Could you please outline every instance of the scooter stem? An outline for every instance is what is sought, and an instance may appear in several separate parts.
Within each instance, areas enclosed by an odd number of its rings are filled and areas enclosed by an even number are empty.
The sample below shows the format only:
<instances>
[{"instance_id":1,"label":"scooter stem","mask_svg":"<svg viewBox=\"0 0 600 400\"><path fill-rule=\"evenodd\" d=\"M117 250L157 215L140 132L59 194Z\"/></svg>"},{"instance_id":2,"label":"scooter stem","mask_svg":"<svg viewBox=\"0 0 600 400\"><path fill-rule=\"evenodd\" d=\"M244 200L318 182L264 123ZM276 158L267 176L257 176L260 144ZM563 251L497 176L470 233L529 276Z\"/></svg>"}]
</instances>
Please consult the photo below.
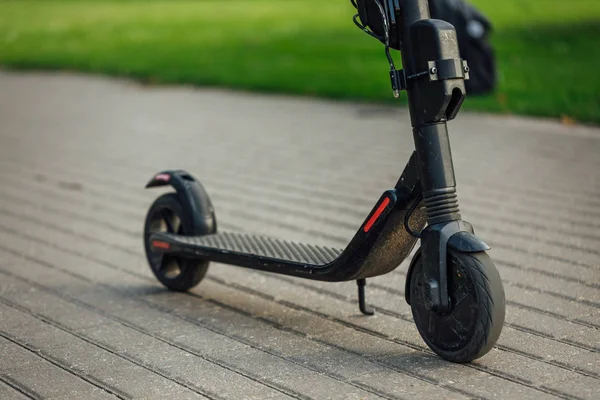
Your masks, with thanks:
<instances>
[{"instance_id":1,"label":"scooter stem","mask_svg":"<svg viewBox=\"0 0 600 400\"><path fill-rule=\"evenodd\" d=\"M461 220L456 192L456 183L446 122L456 117L466 94L464 79L468 79L468 66L460 57L455 28L447 22L430 18L428 0L400 0L401 28L398 32L404 70L398 73L407 93L423 201L427 214L428 227L420 234L424 268L427 272L427 308L443 313L450 309L447 272L447 248L451 237L461 231L473 235L472 227ZM488 246L484 244L476 248Z\"/></svg>"}]
</instances>

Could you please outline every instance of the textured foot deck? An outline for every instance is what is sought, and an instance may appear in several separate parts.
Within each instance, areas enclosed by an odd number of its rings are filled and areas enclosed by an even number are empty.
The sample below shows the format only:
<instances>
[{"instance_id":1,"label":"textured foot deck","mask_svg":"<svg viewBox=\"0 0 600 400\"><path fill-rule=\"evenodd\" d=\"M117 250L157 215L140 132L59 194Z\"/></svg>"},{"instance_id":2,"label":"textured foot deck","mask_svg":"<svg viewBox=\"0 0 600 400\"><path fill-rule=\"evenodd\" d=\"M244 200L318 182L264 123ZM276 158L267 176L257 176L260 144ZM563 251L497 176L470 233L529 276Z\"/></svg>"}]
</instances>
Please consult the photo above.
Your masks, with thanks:
<instances>
[{"instance_id":1,"label":"textured foot deck","mask_svg":"<svg viewBox=\"0 0 600 400\"><path fill-rule=\"evenodd\" d=\"M202 181L215 207L219 231L248 232L331 248L344 248L383 191L393 186L414 144L406 110L176 88L154 87L69 75L0 73L0 340L0 399L213 399L217 400L278 399L352 400L365 399L599 399L600 372L600 129L463 113L449 125L462 215L492 247L491 253L504 282L507 301L506 324L496 348L472 365L453 365L433 356L419 337L402 293L409 259L390 274L367 280L367 302L377 310L373 318L358 312L355 282L331 283L304 280L212 263L204 280L188 294L168 292L155 280L144 256L142 233L145 212L162 189L144 190L148 177L163 169L183 168ZM222 243L234 249L253 249L290 255L288 247L247 242L232 236ZM312 259L318 253L310 247L299 258Z\"/></svg>"},{"instance_id":2,"label":"textured foot deck","mask_svg":"<svg viewBox=\"0 0 600 400\"><path fill-rule=\"evenodd\" d=\"M260 256L281 259L301 263L320 265L328 264L340 255L342 250L326 247L282 240L270 237L241 233L227 232L223 232L218 234L196 237L190 237L178 236L176 240L180 243L201 247L218 249L232 252L245 253Z\"/></svg>"}]
</instances>

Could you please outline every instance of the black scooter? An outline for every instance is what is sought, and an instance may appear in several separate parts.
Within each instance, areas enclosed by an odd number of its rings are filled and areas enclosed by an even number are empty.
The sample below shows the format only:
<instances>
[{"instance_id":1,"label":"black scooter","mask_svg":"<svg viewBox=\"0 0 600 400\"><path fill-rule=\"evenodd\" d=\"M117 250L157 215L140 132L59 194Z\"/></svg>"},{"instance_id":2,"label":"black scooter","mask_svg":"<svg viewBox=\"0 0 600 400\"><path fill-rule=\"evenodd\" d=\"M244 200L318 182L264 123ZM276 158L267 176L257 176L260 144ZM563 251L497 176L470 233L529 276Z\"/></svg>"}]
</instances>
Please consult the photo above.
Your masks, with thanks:
<instances>
[{"instance_id":1,"label":"black scooter","mask_svg":"<svg viewBox=\"0 0 600 400\"><path fill-rule=\"evenodd\" d=\"M170 185L176 190L158 197L147 212L144 235L146 254L153 273L164 286L174 291L186 291L198 284L206 274L210 261L309 279L334 282L356 280L358 285L359 307L364 314L373 314L365 305L364 288L367 278L389 273L400 265L420 239L421 245L410 264L405 285L405 299L410 304L416 326L426 344L438 355L453 362L469 362L486 354L496 344L501 332L505 315L505 297L501 279L487 251L490 247L474 235L472 226L461 219L455 187L455 179L446 122L455 118L465 98L465 82L469 70L466 62L460 58L455 28L447 22L430 18L427 0L351 0L358 11L353 20L363 31L383 42L389 63L393 95L398 98L400 90L407 90L415 149L394 188L384 192L345 249L339 250L249 234L218 232L213 206L202 185L190 174L182 170L164 171L154 176L146 188ZM401 50L404 70L396 70L389 49Z\"/></svg>"}]
</instances>

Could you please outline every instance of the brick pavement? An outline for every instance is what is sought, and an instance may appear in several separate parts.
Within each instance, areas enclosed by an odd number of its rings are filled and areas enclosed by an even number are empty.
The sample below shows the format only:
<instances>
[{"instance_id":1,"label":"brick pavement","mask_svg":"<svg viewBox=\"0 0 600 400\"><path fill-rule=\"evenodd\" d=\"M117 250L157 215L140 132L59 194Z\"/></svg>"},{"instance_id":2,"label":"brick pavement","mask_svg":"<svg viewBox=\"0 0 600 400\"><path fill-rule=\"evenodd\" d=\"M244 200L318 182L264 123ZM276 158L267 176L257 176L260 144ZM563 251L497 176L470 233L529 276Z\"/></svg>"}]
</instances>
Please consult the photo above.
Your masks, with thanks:
<instances>
[{"instance_id":1,"label":"brick pavement","mask_svg":"<svg viewBox=\"0 0 600 400\"><path fill-rule=\"evenodd\" d=\"M373 318L358 313L355 283L320 283L212 264L206 279L189 294L167 293L151 274L143 254L141 231L146 208L161 191L142 189L153 173L166 168L186 168L203 182L214 202L220 230L244 230L343 248L382 191L392 186L413 148L406 109L174 87L146 87L127 82L65 74L16 74L3 71L0 75L0 388L0 398L94 398L325 399L535 398L598 399L600 371L600 129L510 117L463 113L449 126L463 216L492 247L491 254L504 281L507 299L506 324L496 349L470 365L450 364L432 355L418 335L403 297L406 262L390 275L369 280L366 300L377 309Z\"/></svg>"}]
</instances>

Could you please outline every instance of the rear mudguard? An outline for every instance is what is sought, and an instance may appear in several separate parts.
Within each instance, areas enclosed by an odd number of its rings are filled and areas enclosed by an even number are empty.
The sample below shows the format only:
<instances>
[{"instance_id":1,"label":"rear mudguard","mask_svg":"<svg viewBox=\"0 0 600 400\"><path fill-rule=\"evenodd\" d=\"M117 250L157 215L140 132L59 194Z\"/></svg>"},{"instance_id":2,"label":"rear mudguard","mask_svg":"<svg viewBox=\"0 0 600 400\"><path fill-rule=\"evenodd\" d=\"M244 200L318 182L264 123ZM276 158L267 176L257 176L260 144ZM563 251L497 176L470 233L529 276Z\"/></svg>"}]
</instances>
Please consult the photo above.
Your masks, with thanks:
<instances>
[{"instance_id":1,"label":"rear mudguard","mask_svg":"<svg viewBox=\"0 0 600 400\"><path fill-rule=\"evenodd\" d=\"M151 188L169 185L174 188L181 204L185 217L192 223L193 229L193 233L197 235L203 235L217 232L217 223L213 206L207 193L201 183L190 174L183 170L166 170L157 174L147 183L146 188Z\"/></svg>"},{"instance_id":2,"label":"rear mudguard","mask_svg":"<svg viewBox=\"0 0 600 400\"><path fill-rule=\"evenodd\" d=\"M474 235L472 227L467 221L461 221L461 222L466 230L460 231L455 233L449 237L446 243L447 247L456 251L465 253L486 251L491 248L483 241ZM408 269L405 284L405 300L410 306L410 288L413 270L414 266L421 256L421 248L419 248L412 260Z\"/></svg>"}]
</instances>

